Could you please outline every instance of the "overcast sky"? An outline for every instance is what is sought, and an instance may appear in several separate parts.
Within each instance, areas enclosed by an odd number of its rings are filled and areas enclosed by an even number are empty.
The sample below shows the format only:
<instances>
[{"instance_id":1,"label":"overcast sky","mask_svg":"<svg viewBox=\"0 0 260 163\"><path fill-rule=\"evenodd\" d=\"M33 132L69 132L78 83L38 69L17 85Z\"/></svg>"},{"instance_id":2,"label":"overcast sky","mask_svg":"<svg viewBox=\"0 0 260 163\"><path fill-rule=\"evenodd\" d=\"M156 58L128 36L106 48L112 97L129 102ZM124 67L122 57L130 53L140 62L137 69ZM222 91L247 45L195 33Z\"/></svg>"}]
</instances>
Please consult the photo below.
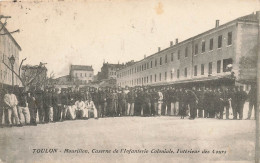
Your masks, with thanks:
<instances>
[{"instance_id":1,"label":"overcast sky","mask_svg":"<svg viewBox=\"0 0 260 163\"><path fill-rule=\"evenodd\" d=\"M0 2L0 14L12 16L8 21L7 27L10 31L20 29L21 32L13 34L14 37L21 46L20 59L27 57L25 64L37 64L40 62L48 62L47 66L49 73L53 71L56 77L69 74L69 64L74 64L93 65L95 74L99 71L104 61L111 63L126 62L132 60L136 61L142 59L145 55L147 56L157 52L159 46L162 49L169 47L170 41L174 41L178 38L179 42L210 29L215 26L215 20L219 19L221 24L225 23L232 20L259 10L259 0L182 0L178 1L174 0L112 0L108 1L102 0L90 1L92 0L72 2L73 0L41 2L25 2Z\"/></svg>"}]
</instances>

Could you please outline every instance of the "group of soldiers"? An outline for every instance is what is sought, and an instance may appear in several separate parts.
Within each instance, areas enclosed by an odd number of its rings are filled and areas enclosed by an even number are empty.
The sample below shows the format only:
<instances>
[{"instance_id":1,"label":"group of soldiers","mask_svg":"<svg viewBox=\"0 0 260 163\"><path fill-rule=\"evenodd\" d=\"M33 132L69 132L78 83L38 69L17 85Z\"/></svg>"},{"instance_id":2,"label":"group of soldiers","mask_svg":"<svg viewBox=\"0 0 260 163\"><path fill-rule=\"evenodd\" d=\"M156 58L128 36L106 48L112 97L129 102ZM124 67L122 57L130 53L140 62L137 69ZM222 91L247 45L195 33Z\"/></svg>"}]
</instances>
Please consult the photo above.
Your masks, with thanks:
<instances>
[{"instance_id":1,"label":"group of soldiers","mask_svg":"<svg viewBox=\"0 0 260 163\"><path fill-rule=\"evenodd\" d=\"M73 88L64 89L46 88L43 90L39 87L25 91L18 87L10 90L6 89L1 90L1 94L0 122L2 124L4 116L4 122L7 126L18 125L16 126L31 125L37 125L36 120L37 114L39 118L39 123L59 122L64 120L87 119L91 117L97 118L127 116L180 116L182 119L189 115L189 119L193 120L197 117L204 118L216 118L223 119L224 112L226 115L226 120L230 118L229 108L232 107L233 119L243 119L243 111L246 100L249 100L249 110L247 119L250 119L252 110L256 108L256 90L253 86L248 94L240 87L215 87L214 89L205 87L197 88L193 87L189 89L183 87L165 86L161 87L111 88L99 88L71 89Z\"/></svg>"}]
</instances>

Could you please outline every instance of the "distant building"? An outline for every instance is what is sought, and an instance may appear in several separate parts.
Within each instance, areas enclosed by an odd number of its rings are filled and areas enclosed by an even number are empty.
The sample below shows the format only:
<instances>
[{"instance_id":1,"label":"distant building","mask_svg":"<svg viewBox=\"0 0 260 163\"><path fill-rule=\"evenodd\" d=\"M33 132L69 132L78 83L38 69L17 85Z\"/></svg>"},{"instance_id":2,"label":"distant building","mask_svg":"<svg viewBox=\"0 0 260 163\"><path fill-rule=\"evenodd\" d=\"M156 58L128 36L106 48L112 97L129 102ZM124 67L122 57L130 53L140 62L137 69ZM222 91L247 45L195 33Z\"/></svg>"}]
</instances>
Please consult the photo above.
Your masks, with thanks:
<instances>
[{"instance_id":1,"label":"distant building","mask_svg":"<svg viewBox=\"0 0 260 163\"><path fill-rule=\"evenodd\" d=\"M21 50L21 48L14 38L12 36L8 30L5 27L1 21L0 22L0 29L2 29L0 32L0 34L4 34L5 35L0 35L0 83L3 87L3 85L7 85L11 86L12 84L12 73L2 62L4 58L4 62L11 68L11 66L8 58L12 56L13 55L15 59L14 67L14 71L17 72L18 72L19 68L19 53ZM19 79L14 74L14 85L19 85L21 84Z\"/></svg>"},{"instance_id":2,"label":"distant building","mask_svg":"<svg viewBox=\"0 0 260 163\"><path fill-rule=\"evenodd\" d=\"M100 80L109 79L116 79L117 77L117 71L123 67L125 65L123 64L113 64L106 62L108 63L103 63L103 65L101 69L101 72L98 72L97 76L98 76L97 78L100 82Z\"/></svg>"},{"instance_id":3,"label":"distant building","mask_svg":"<svg viewBox=\"0 0 260 163\"><path fill-rule=\"evenodd\" d=\"M117 71L117 85L123 87L128 86L132 87L146 85L152 86L186 84L186 85L191 84L191 86L220 86L228 86L241 83L245 83L245 88L252 82L256 82L257 52L258 37L259 29L258 20L259 10L258 12L238 18L222 25L219 25L219 21L217 19L215 28L209 30L181 42L180 43L177 38L174 46L172 40L169 47L162 50L158 47L158 52L147 57L131 65L123 67L123 68Z\"/></svg>"},{"instance_id":4,"label":"distant building","mask_svg":"<svg viewBox=\"0 0 260 163\"><path fill-rule=\"evenodd\" d=\"M72 80L72 81L77 82L80 84L86 84L92 82L94 77L94 71L92 67L93 66L81 65L71 65L70 68L70 72L69 74Z\"/></svg>"}]
</instances>

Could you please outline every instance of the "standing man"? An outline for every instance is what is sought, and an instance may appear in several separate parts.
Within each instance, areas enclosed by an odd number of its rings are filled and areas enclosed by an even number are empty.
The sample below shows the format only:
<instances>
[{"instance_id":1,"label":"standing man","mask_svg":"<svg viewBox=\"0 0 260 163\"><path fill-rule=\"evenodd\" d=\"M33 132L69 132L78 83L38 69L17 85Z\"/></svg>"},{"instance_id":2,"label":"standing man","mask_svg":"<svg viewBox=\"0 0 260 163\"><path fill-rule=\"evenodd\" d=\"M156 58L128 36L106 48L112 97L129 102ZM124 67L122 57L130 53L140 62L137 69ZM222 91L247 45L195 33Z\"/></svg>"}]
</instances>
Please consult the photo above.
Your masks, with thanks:
<instances>
[{"instance_id":1,"label":"standing man","mask_svg":"<svg viewBox=\"0 0 260 163\"><path fill-rule=\"evenodd\" d=\"M159 98L158 99L158 110L157 115L160 116L161 116L162 110L163 99L164 97L162 92L159 88L158 94Z\"/></svg>"},{"instance_id":2,"label":"standing man","mask_svg":"<svg viewBox=\"0 0 260 163\"><path fill-rule=\"evenodd\" d=\"M60 117L61 117L61 121L64 121L66 119L68 110L68 96L66 90L62 90L61 93L61 104L62 104L61 108L61 112Z\"/></svg>"},{"instance_id":3,"label":"standing man","mask_svg":"<svg viewBox=\"0 0 260 163\"><path fill-rule=\"evenodd\" d=\"M250 119L251 117L253 107L254 109L254 114L255 112L254 118L256 119L257 99L257 90L255 86L252 86L248 94L249 104L249 108L248 115L247 119Z\"/></svg>"},{"instance_id":4,"label":"standing man","mask_svg":"<svg viewBox=\"0 0 260 163\"><path fill-rule=\"evenodd\" d=\"M36 107L36 115L38 110L39 122L42 123L43 123L44 118L44 114L43 101L43 92L41 88L40 87L39 85L36 89L35 93Z\"/></svg>"},{"instance_id":5,"label":"standing man","mask_svg":"<svg viewBox=\"0 0 260 163\"><path fill-rule=\"evenodd\" d=\"M239 119L242 120L243 118L243 110L245 102L247 99L247 94L243 89L243 87L240 87L238 90L237 95L236 93L238 103L237 106L237 110L239 114Z\"/></svg>"},{"instance_id":6,"label":"standing man","mask_svg":"<svg viewBox=\"0 0 260 163\"><path fill-rule=\"evenodd\" d=\"M231 99L229 91L225 88L226 89L223 89L220 99L220 108L221 106L220 113L220 119L223 119L223 113L225 110L226 114L226 119L229 119L229 112L230 104L229 102Z\"/></svg>"},{"instance_id":7,"label":"standing man","mask_svg":"<svg viewBox=\"0 0 260 163\"><path fill-rule=\"evenodd\" d=\"M128 116L133 116L134 115L134 111L135 99L135 93L132 89L131 87L129 92L128 92L126 100L128 104L127 113Z\"/></svg>"},{"instance_id":8,"label":"standing man","mask_svg":"<svg viewBox=\"0 0 260 163\"><path fill-rule=\"evenodd\" d=\"M36 125L34 126L38 125L36 123L36 116L37 118L36 109L36 103L35 98L32 92L29 91L28 94L27 100L30 113L31 120L30 124L32 125Z\"/></svg>"},{"instance_id":9,"label":"standing man","mask_svg":"<svg viewBox=\"0 0 260 163\"><path fill-rule=\"evenodd\" d=\"M186 90L186 96L187 100L190 110L190 118L188 119L193 120L194 120L196 116L197 112L197 107L198 99L194 91L192 90Z\"/></svg>"},{"instance_id":10,"label":"standing man","mask_svg":"<svg viewBox=\"0 0 260 163\"><path fill-rule=\"evenodd\" d=\"M17 107L18 101L16 97L13 93L10 93L8 89L6 89L6 93L4 97L5 107L7 108L8 114L8 125L12 126L12 119L11 121L12 114L15 120L15 124L20 127L23 125L21 123L18 116Z\"/></svg>"}]
</instances>

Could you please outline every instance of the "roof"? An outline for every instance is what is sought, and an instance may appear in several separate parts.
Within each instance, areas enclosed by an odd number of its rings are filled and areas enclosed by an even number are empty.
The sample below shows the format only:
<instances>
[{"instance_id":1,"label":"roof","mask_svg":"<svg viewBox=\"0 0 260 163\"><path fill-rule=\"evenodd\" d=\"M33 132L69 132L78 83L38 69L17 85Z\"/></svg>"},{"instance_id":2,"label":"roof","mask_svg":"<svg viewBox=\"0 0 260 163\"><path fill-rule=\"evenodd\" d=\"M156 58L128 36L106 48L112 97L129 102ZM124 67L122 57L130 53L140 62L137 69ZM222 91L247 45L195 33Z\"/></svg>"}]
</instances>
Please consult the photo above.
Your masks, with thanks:
<instances>
[{"instance_id":1,"label":"roof","mask_svg":"<svg viewBox=\"0 0 260 163\"><path fill-rule=\"evenodd\" d=\"M150 58L158 54L180 45L195 39L207 33L211 32L215 30L223 27L233 23L241 21L246 22L256 22L258 21L257 17L257 13L258 12L260 12L260 11L257 11L256 13L254 13L244 16L237 18L224 24L218 26L201 33L187 39L167 48L160 50L160 51L150 55L145 58L135 62L134 64L136 64L142 62L142 61L148 59L146 58ZM126 65L126 66L120 69L121 70L128 67L134 65L132 64L128 65Z\"/></svg>"},{"instance_id":2,"label":"roof","mask_svg":"<svg viewBox=\"0 0 260 163\"><path fill-rule=\"evenodd\" d=\"M70 70L70 71L75 70L80 70L89 71L93 71L93 70L92 66L84 65L71 65Z\"/></svg>"},{"instance_id":3,"label":"roof","mask_svg":"<svg viewBox=\"0 0 260 163\"><path fill-rule=\"evenodd\" d=\"M1 28L2 28L2 26L5 31L5 33L7 33L10 37L11 39L21 52L21 50L22 50L20 46L16 41L11 34L7 29L4 25L3 27L4 24L0 21Z\"/></svg>"}]
</instances>

